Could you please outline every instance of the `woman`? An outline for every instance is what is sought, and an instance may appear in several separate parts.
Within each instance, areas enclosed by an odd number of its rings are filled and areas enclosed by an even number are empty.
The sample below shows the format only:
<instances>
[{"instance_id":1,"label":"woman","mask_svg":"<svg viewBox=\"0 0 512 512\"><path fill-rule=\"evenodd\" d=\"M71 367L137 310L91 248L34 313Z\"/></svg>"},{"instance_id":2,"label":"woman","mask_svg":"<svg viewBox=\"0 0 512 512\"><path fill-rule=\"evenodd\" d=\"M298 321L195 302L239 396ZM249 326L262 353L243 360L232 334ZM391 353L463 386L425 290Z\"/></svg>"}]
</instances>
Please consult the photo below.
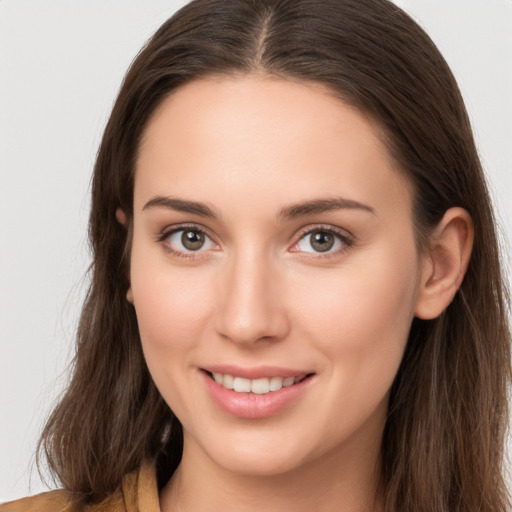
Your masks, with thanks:
<instances>
[{"instance_id":1,"label":"woman","mask_svg":"<svg viewBox=\"0 0 512 512\"><path fill-rule=\"evenodd\" d=\"M425 33L391 2L371 0L195 0L165 23L131 65L105 131L94 173L90 234L94 253L91 288L82 312L73 380L43 432L41 448L64 490L2 506L0 510L243 510L502 511L509 505L502 474L503 438L507 417L506 394L510 373L510 337L491 206L463 102L447 65Z\"/></svg>"}]
</instances>

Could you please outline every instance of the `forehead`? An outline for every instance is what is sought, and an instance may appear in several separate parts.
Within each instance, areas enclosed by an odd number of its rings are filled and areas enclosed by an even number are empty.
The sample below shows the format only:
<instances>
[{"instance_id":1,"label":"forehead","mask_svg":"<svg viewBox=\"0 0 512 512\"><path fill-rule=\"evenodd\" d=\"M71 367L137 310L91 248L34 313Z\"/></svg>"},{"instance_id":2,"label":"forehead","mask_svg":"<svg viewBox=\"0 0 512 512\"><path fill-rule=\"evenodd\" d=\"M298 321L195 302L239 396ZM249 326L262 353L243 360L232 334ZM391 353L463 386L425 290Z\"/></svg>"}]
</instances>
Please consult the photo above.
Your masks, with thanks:
<instances>
[{"instance_id":1,"label":"forehead","mask_svg":"<svg viewBox=\"0 0 512 512\"><path fill-rule=\"evenodd\" d=\"M410 200L408 187L401 172L397 170L383 142L379 128L368 117L339 99L322 85L249 75L242 77L219 77L192 82L180 88L164 100L149 122L142 140L136 166L135 205L154 195L193 195L196 200L211 201L213 195L220 199L220 192L228 191L230 195L265 198L273 197L278 203L305 199L309 196L323 196L335 193L357 200L369 199L360 196L372 196L380 202Z\"/></svg>"}]
</instances>

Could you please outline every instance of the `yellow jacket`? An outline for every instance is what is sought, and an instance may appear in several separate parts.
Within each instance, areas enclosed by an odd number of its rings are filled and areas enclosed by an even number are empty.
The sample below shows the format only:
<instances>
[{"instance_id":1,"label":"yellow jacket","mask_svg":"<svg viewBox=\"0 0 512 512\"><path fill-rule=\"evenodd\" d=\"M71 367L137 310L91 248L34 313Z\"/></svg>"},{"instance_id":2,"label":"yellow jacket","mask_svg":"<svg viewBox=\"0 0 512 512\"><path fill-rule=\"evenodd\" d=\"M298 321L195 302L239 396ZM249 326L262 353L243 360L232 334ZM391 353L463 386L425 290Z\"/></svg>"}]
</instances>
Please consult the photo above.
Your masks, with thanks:
<instances>
[{"instance_id":1,"label":"yellow jacket","mask_svg":"<svg viewBox=\"0 0 512 512\"><path fill-rule=\"evenodd\" d=\"M80 512L160 512L158 492L154 467L148 465L142 467L139 471L125 476L119 489L113 494L100 503L79 508ZM21 499L0 505L0 512L75 512L78 510L69 499L69 492L62 490L56 490Z\"/></svg>"}]
</instances>

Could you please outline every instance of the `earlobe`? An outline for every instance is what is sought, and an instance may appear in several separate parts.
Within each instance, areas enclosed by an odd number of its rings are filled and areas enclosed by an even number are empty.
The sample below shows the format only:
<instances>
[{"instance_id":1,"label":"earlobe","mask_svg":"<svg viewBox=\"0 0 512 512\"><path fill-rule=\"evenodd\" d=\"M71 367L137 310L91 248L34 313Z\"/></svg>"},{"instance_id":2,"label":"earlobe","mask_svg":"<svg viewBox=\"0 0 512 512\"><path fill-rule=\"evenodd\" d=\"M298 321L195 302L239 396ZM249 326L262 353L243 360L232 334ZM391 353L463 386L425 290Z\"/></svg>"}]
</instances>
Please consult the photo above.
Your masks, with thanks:
<instances>
[{"instance_id":1,"label":"earlobe","mask_svg":"<svg viewBox=\"0 0 512 512\"><path fill-rule=\"evenodd\" d=\"M430 241L430 250L424 257L421 279L418 292L415 312L415 316L422 319L433 319L440 315L452 301L464 278L469 262L473 245L474 235L474 229L471 217L467 211L461 208L456 207L448 210L432 235Z\"/></svg>"},{"instance_id":2,"label":"earlobe","mask_svg":"<svg viewBox=\"0 0 512 512\"><path fill-rule=\"evenodd\" d=\"M127 301L133 305L134 303L134 299L132 290L131 286L130 286L127 291L126 296Z\"/></svg>"},{"instance_id":3,"label":"earlobe","mask_svg":"<svg viewBox=\"0 0 512 512\"><path fill-rule=\"evenodd\" d=\"M124 226L126 223L126 215L124 211L120 208L117 208L116 213L116 218L118 222Z\"/></svg>"}]
</instances>

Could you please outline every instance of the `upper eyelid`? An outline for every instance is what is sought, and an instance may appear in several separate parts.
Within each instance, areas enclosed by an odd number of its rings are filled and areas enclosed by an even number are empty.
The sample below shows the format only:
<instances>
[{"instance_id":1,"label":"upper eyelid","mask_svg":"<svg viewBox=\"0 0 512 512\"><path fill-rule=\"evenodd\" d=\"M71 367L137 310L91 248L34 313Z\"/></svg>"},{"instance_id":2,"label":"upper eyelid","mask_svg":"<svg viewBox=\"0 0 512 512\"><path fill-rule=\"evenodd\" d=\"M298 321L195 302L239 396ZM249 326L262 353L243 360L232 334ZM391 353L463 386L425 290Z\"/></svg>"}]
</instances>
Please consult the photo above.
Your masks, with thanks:
<instances>
[{"instance_id":1,"label":"upper eyelid","mask_svg":"<svg viewBox=\"0 0 512 512\"><path fill-rule=\"evenodd\" d=\"M306 227L303 231L298 234L289 250L297 245L307 235L309 235L316 231L321 231L334 234L342 244L342 247L334 251L319 252L301 251L290 251L296 253L301 252L304 259L320 263L321 261L328 262L339 257L352 249L357 244L357 240L353 234L345 229L340 228L330 225L316 225Z\"/></svg>"},{"instance_id":2,"label":"upper eyelid","mask_svg":"<svg viewBox=\"0 0 512 512\"><path fill-rule=\"evenodd\" d=\"M327 224L316 224L307 226L298 231L296 236L298 241L305 235L315 231L322 231L331 232L343 238L354 239L354 235L349 231L343 228Z\"/></svg>"},{"instance_id":3,"label":"upper eyelid","mask_svg":"<svg viewBox=\"0 0 512 512\"><path fill-rule=\"evenodd\" d=\"M157 237L158 240L163 240L172 234L180 231L190 229L188 230L199 231L203 233L213 240L215 237L209 229L199 224L195 223L182 223L180 224L170 225L166 227L160 231Z\"/></svg>"},{"instance_id":4,"label":"upper eyelid","mask_svg":"<svg viewBox=\"0 0 512 512\"><path fill-rule=\"evenodd\" d=\"M311 224L298 229L295 236L301 236L312 231L323 229L327 231L332 231L341 234L345 234L350 237L354 236L347 229L338 227L330 224L324 224L321 223L317 224ZM186 223L175 224L167 226L160 231L160 235L166 235L184 229L196 229L210 235L212 233L210 229L198 223Z\"/></svg>"}]
</instances>

